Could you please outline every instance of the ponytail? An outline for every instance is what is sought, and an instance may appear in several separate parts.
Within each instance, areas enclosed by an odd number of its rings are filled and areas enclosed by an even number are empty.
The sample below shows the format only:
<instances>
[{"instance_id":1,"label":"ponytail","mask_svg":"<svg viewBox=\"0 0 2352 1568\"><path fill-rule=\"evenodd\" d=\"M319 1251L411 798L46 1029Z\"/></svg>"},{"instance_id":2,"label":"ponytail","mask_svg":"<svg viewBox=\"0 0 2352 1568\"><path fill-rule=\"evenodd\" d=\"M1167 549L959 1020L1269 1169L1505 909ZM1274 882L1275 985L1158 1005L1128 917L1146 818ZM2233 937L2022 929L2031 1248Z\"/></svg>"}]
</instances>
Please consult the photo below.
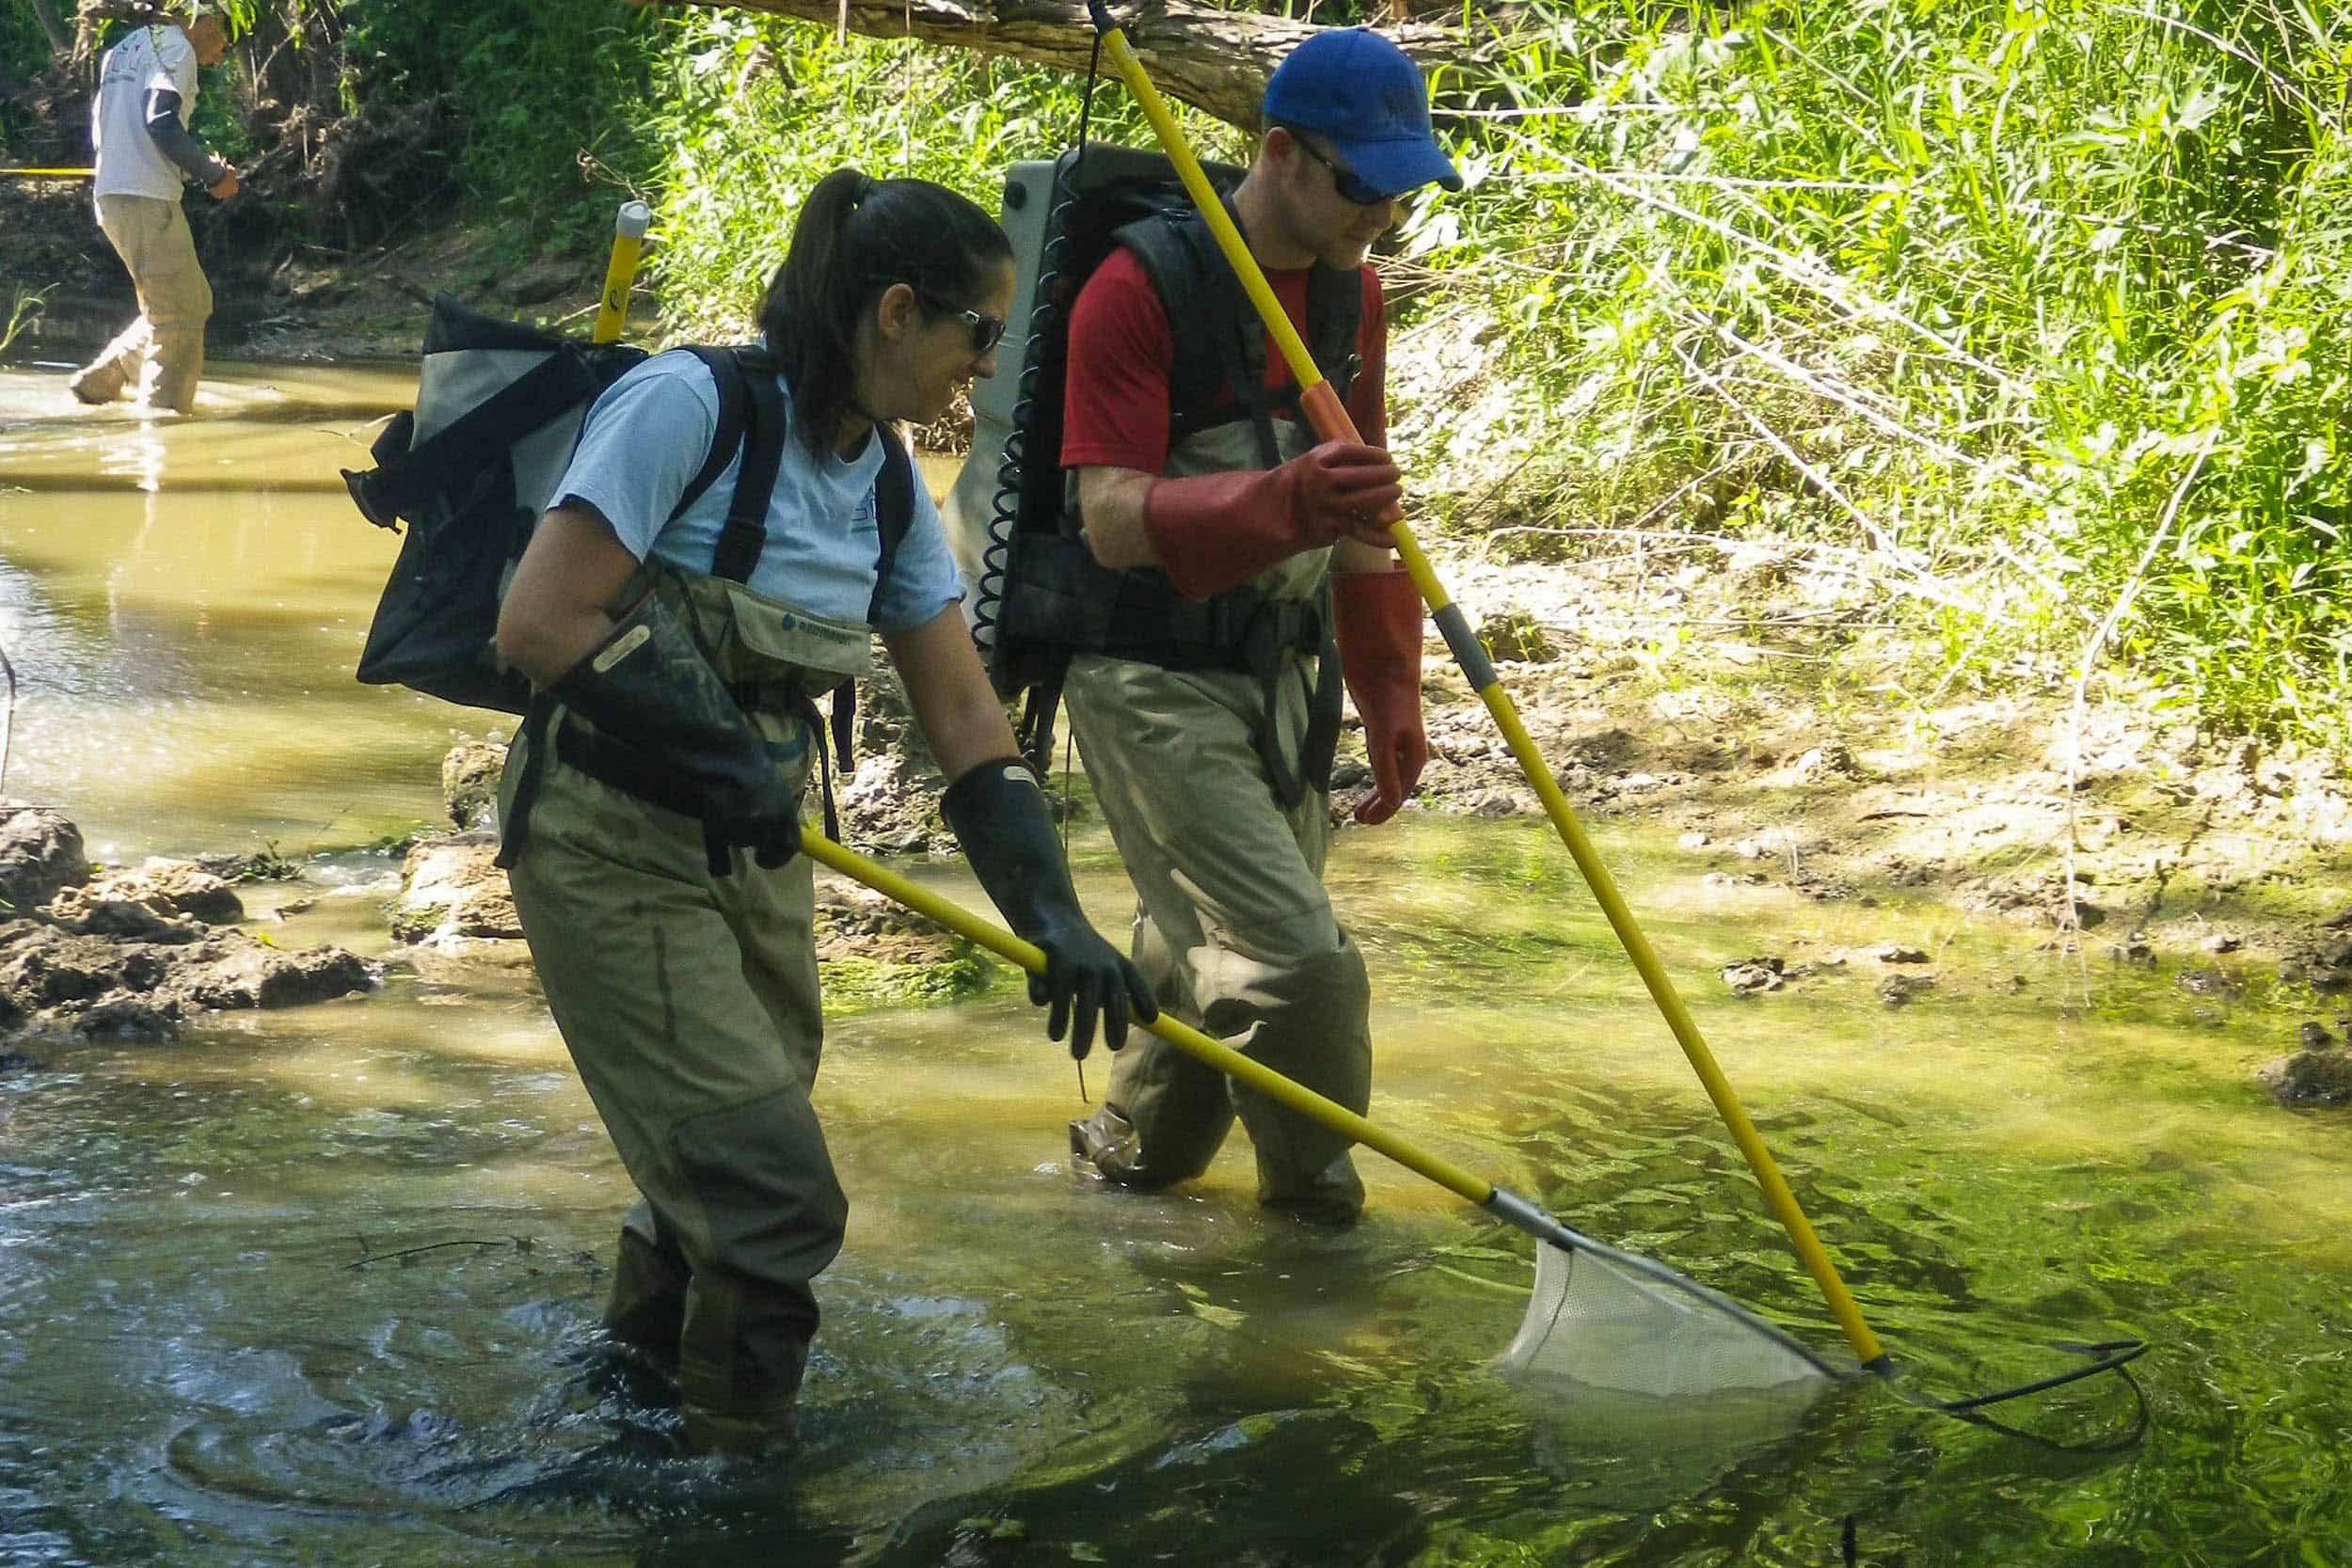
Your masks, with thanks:
<instances>
[{"instance_id":1,"label":"ponytail","mask_svg":"<svg viewBox=\"0 0 2352 1568\"><path fill-rule=\"evenodd\" d=\"M854 347L858 325L893 283L907 282L922 299L926 311L972 306L994 265L1011 258L1011 245L994 220L969 199L932 182L914 179L875 180L847 166L821 178L803 203L793 228L787 256L770 281L758 318L762 335L792 391L797 432L816 456L829 452L843 418L856 412Z\"/></svg>"}]
</instances>

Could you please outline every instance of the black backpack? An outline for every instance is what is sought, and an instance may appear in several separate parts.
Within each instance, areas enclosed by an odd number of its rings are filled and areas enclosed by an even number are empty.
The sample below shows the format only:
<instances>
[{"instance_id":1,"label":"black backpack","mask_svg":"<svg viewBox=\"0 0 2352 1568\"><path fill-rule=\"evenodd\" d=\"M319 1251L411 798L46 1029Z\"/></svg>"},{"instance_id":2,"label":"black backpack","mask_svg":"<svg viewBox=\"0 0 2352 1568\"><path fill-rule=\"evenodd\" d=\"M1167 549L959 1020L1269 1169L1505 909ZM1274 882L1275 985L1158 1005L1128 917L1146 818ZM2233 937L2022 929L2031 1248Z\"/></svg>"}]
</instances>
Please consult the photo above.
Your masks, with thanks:
<instances>
[{"instance_id":1,"label":"black backpack","mask_svg":"<svg viewBox=\"0 0 2352 1568\"><path fill-rule=\"evenodd\" d=\"M498 657L494 643L500 603L534 526L568 464L587 410L600 392L647 356L634 346L585 344L482 314L444 295L431 308L417 408L395 416L373 446L373 470L342 472L352 499L367 520L398 532L401 519L409 524L369 630L356 675L363 684L401 684L456 704L523 714L532 697L530 682ZM722 408L710 450L672 513L673 519L706 493L740 448L745 456L713 564L713 575L747 581L764 542L766 508L781 461L786 423L771 358L756 345L691 347L715 375ZM881 548L874 603L878 605L914 511L914 466L902 444L891 437L875 488Z\"/></svg>"}]
</instances>

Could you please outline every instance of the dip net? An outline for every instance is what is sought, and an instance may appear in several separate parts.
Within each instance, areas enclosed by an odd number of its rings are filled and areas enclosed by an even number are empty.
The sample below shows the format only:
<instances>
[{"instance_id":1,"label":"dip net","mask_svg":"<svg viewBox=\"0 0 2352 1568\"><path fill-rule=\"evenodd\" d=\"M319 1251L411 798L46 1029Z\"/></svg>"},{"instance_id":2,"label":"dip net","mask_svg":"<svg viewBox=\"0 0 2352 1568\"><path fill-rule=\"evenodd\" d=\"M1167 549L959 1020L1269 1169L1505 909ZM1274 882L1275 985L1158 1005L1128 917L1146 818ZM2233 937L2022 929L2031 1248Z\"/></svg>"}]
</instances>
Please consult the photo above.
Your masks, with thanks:
<instances>
[{"instance_id":1,"label":"dip net","mask_svg":"<svg viewBox=\"0 0 2352 1568\"><path fill-rule=\"evenodd\" d=\"M1502 1361L1513 1372L1562 1379L1591 1388L1665 1399L1797 1389L1809 1383L1825 1388L1844 1375L1791 1337L1734 1301L1650 1259L1610 1248L1564 1227L1537 1246L1536 1284L1519 1328Z\"/></svg>"}]
</instances>

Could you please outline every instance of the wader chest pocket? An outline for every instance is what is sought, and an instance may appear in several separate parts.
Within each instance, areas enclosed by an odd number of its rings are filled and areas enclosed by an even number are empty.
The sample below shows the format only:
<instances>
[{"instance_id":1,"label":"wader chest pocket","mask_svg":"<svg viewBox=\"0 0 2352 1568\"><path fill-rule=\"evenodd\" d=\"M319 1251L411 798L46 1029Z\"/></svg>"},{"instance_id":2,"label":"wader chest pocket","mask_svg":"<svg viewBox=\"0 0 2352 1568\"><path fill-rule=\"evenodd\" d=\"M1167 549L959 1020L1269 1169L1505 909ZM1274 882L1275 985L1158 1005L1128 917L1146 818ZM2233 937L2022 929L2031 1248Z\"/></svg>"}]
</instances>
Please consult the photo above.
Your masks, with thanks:
<instances>
[{"instance_id":1,"label":"wader chest pocket","mask_svg":"<svg viewBox=\"0 0 2352 1568\"><path fill-rule=\"evenodd\" d=\"M727 601L720 645L713 662L730 682L765 686L796 682L812 694L830 689L843 680L866 677L872 671L870 633L863 622L844 622L818 617L730 582L706 578L696 586L704 592L723 591Z\"/></svg>"}]
</instances>

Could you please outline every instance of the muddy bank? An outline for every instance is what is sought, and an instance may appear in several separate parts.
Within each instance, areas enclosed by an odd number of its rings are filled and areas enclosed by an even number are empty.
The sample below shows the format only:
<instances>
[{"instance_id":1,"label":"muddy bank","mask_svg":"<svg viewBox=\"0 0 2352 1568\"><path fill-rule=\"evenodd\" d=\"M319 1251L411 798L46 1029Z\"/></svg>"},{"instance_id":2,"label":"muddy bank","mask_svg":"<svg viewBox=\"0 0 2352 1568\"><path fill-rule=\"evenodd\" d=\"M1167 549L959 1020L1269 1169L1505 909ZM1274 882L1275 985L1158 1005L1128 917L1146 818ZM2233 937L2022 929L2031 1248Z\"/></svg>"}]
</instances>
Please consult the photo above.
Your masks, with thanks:
<instances>
[{"instance_id":1,"label":"muddy bank","mask_svg":"<svg viewBox=\"0 0 2352 1568\"><path fill-rule=\"evenodd\" d=\"M1947 694L1932 663L1896 637L1856 631L1868 608L1800 600L1775 574L1740 571L1753 541L1697 546L1703 562L1493 562L1476 549L1437 550L1438 572L1494 648L1534 656L1501 663L1502 681L1576 812L1590 821L1643 816L1673 829L1686 875L1709 882L1783 891L1811 900L1931 902L2018 924L2087 991L2106 965L2169 972L2188 995L2238 994L2259 980L2276 1019L2265 1032L2285 1054L2264 1069L2264 1082L2289 1103L2337 1103L2352 1097L2352 1056L2324 1054L2352 1037L2351 785L2339 760L2292 746L2208 735L2182 718L2185 704L2126 671L2104 672L2080 712L2060 682L2020 680L2005 690ZM1424 680L1433 757L1417 808L1500 817L1539 816L1541 808L1486 712L1433 638ZM1794 954L1762 956L1725 984L1760 993L1804 977ZM1929 980L1889 974L1881 996L1898 1006Z\"/></svg>"}]
</instances>

